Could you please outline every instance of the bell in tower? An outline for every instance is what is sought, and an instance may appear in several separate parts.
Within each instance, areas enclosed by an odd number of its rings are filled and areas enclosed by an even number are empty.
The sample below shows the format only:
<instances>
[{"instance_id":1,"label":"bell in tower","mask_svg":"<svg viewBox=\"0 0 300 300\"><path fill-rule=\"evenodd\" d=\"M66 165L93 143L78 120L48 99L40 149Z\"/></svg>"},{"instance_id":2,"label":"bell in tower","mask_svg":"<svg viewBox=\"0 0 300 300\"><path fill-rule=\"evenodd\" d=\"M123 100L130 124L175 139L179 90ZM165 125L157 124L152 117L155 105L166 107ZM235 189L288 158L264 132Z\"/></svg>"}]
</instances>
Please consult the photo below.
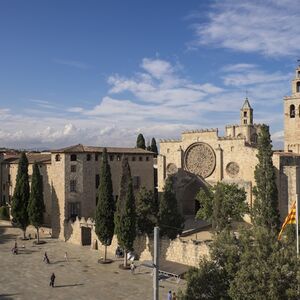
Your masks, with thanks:
<instances>
[{"instance_id":1,"label":"bell in tower","mask_svg":"<svg viewBox=\"0 0 300 300\"><path fill-rule=\"evenodd\" d=\"M240 119L241 123L241 125L253 125L253 109L251 107L247 97L246 97L245 101L241 109Z\"/></svg>"}]
</instances>

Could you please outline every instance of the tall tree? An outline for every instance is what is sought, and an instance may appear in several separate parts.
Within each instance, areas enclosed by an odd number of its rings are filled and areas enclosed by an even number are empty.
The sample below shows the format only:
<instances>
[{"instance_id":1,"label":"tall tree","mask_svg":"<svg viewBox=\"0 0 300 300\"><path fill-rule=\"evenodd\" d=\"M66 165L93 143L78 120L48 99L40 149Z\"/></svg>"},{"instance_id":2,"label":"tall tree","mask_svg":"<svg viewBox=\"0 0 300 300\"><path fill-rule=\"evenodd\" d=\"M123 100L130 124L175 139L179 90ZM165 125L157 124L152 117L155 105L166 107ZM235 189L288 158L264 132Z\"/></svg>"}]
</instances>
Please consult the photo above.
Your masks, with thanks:
<instances>
[{"instance_id":1,"label":"tall tree","mask_svg":"<svg viewBox=\"0 0 300 300\"><path fill-rule=\"evenodd\" d=\"M278 207L278 193L276 183L276 178L275 169L273 165L272 156L272 147L269 129L268 125L262 125L261 132L258 137L258 152L257 156L258 160L258 164L256 165L254 174L256 185L253 190L255 198L252 210L253 221L255 225L265 226L270 229L274 228L278 229L280 223Z\"/></svg>"},{"instance_id":2,"label":"tall tree","mask_svg":"<svg viewBox=\"0 0 300 300\"><path fill-rule=\"evenodd\" d=\"M184 219L178 210L178 208L176 196L173 190L173 179L171 176L167 178L159 204L159 212L158 214L159 218L159 222L160 232L162 236L167 236L171 239L176 239L177 235L182 233L184 226Z\"/></svg>"},{"instance_id":3,"label":"tall tree","mask_svg":"<svg viewBox=\"0 0 300 300\"><path fill-rule=\"evenodd\" d=\"M112 240L114 232L114 222L115 204L113 196L113 190L112 183L110 166L108 162L107 150L108 149L104 148L102 156L102 161L100 171L100 182L97 193L98 195L98 201L96 209L95 226L95 231L101 243L105 246L104 262L107 258L107 246L111 245Z\"/></svg>"},{"instance_id":4,"label":"tall tree","mask_svg":"<svg viewBox=\"0 0 300 300\"><path fill-rule=\"evenodd\" d=\"M137 138L136 147L139 148L146 150L144 149L146 149L145 140L143 134L140 133Z\"/></svg>"},{"instance_id":5,"label":"tall tree","mask_svg":"<svg viewBox=\"0 0 300 300\"><path fill-rule=\"evenodd\" d=\"M154 227L157 223L157 215L158 211L154 193L152 191L148 190L144 187L142 187L137 195L136 200L136 205L137 223L139 232L143 234L149 234L153 233L153 229Z\"/></svg>"},{"instance_id":6,"label":"tall tree","mask_svg":"<svg viewBox=\"0 0 300 300\"><path fill-rule=\"evenodd\" d=\"M136 220L135 201L132 182L130 167L127 158L123 157L122 162L122 169L120 187L119 197L117 203L117 207L115 215L115 229L120 246L124 249L124 267L127 268L127 252L133 250L133 243L136 237Z\"/></svg>"},{"instance_id":7,"label":"tall tree","mask_svg":"<svg viewBox=\"0 0 300 300\"><path fill-rule=\"evenodd\" d=\"M200 208L197 214L197 219L203 219L207 221L212 222L213 229L219 232L227 227L231 227L232 221L241 221L244 214L248 212L248 206L246 202L246 194L245 190L240 188L235 184L228 184L220 182L218 184L210 188L206 191L202 189L199 192L196 197L200 204Z\"/></svg>"},{"instance_id":8,"label":"tall tree","mask_svg":"<svg viewBox=\"0 0 300 300\"><path fill-rule=\"evenodd\" d=\"M28 160L26 156L25 152L22 152L19 161L18 166L18 170L16 180L16 184L13 195L12 200L12 205L11 210L12 216L14 220L23 231L24 238L26 238L26 229L29 224L29 220L27 208L29 199L29 188L28 165Z\"/></svg>"},{"instance_id":9,"label":"tall tree","mask_svg":"<svg viewBox=\"0 0 300 300\"><path fill-rule=\"evenodd\" d=\"M150 146L151 151L155 153L157 156L158 152L156 141L154 137L153 137L151 141L151 148Z\"/></svg>"},{"instance_id":10,"label":"tall tree","mask_svg":"<svg viewBox=\"0 0 300 300\"><path fill-rule=\"evenodd\" d=\"M31 224L36 228L37 232L37 243L41 242L40 241L39 236L39 228L43 223L43 214L45 210L43 195L43 180L39 170L39 168L36 162L35 162L33 166L33 170L31 184L31 188L28 206L28 212L30 224Z\"/></svg>"}]
</instances>

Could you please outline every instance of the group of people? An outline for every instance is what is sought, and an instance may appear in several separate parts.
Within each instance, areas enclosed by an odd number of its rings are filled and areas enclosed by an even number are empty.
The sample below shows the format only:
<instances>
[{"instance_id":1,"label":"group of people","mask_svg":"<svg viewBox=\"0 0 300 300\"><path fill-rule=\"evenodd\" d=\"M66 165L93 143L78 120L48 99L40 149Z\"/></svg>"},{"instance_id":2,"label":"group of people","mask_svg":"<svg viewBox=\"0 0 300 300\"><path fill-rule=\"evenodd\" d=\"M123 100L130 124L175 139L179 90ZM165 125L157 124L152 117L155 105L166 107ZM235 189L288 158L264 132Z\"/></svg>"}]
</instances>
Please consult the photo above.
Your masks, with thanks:
<instances>
[{"instance_id":1,"label":"group of people","mask_svg":"<svg viewBox=\"0 0 300 300\"><path fill-rule=\"evenodd\" d=\"M175 292L172 293L171 289L168 293L168 297L167 300L177 300L177 297Z\"/></svg>"}]
</instances>

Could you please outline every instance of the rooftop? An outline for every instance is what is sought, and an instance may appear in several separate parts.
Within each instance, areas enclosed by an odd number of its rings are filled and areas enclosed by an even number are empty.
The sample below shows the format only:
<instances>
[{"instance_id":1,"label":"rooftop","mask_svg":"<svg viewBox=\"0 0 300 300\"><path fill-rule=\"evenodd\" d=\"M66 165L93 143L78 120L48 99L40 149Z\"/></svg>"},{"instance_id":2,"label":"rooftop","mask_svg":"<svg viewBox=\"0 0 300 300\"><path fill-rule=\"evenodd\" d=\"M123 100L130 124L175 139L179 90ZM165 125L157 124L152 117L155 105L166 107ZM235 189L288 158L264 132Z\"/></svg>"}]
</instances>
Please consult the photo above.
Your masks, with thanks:
<instances>
[{"instance_id":1,"label":"rooftop","mask_svg":"<svg viewBox=\"0 0 300 300\"><path fill-rule=\"evenodd\" d=\"M41 163L51 163L51 153L28 153L26 154L28 161L29 164L33 164L34 162ZM17 164L21 155L21 154L13 156L4 159L4 162L8 163Z\"/></svg>"}]
</instances>

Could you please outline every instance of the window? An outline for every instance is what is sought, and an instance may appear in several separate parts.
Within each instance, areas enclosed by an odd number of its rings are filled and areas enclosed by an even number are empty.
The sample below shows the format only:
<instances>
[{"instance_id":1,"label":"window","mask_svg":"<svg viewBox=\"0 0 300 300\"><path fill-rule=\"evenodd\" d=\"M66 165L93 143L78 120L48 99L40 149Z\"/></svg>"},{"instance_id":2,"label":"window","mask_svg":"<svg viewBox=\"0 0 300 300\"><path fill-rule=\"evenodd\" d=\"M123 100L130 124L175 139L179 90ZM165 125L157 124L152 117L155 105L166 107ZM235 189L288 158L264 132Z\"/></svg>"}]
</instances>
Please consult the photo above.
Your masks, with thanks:
<instances>
[{"instance_id":1,"label":"window","mask_svg":"<svg viewBox=\"0 0 300 300\"><path fill-rule=\"evenodd\" d=\"M118 195L115 195L115 200L117 203L118 199Z\"/></svg>"},{"instance_id":2,"label":"window","mask_svg":"<svg viewBox=\"0 0 300 300\"><path fill-rule=\"evenodd\" d=\"M147 161L149 161L149 157L147 155L146 160Z\"/></svg>"},{"instance_id":3,"label":"window","mask_svg":"<svg viewBox=\"0 0 300 300\"><path fill-rule=\"evenodd\" d=\"M96 190L99 186L100 182L100 175L98 174L96 174L95 179L95 184Z\"/></svg>"},{"instance_id":4,"label":"window","mask_svg":"<svg viewBox=\"0 0 300 300\"><path fill-rule=\"evenodd\" d=\"M77 155L75 154L71 154L70 159L72 161L77 161Z\"/></svg>"},{"instance_id":5,"label":"window","mask_svg":"<svg viewBox=\"0 0 300 300\"><path fill-rule=\"evenodd\" d=\"M70 192L76 192L76 180L70 180Z\"/></svg>"},{"instance_id":6,"label":"window","mask_svg":"<svg viewBox=\"0 0 300 300\"><path fill-rule=\"evenodd\" d=\"M136 157L134 155L132 158L132 161L136 161Z\"/></svg>"},{"instance_id":7,"label":"window","mask_svg":"<svg viewBox=\"0 0 300 300\"><path fill-rule=\"evenodd\" d=\"M89 161L91 160L91 154L87 154L87 158L86 156L88 162Z\"/></svg>"},{"instance_id":8,"label":"window","mask_svg":"<svg viewBox=\"0 0 300 300\"><path fill-rule=\"evenodd\" d=\"M55 156L55 161L60 161L61 159L60 155L58 154L56 155Z\"/></svg>"},{"instance_id":9,"label":"window","mask_svg":"<svg viewBox=\"0 0 300 300\"><path fill-rule=\"evenodd\" d=\"M98 154L96 152L95 157L95 161L98 161Z\"/></svg>"},{"instance_id":10,"label":"window","mask_svg":"<svg viewBox=\"0 0 300 300\"><path fill-rule=\"evenodd\" d=\"M140 185L140 177L138 176L133 176L133 182L132 180L133 186L133 188L138 189Z\"/></svg>"},{"instance_id":11,"label":"window","mask_svg":"<svg viewBox=\"0 0 300 300\"><path fill-rule=\"evenodd\" d=\"M294 105L290 105L290 118L295 118L295 106Z\"/></svg>"},{"instance_id":12,"label":"window","mask_svg":"<svg viewBox=\"0 0 300 300\"><path fill-rule=\"evenodd\" d=\"M247 124L247 120L244 120L244 124Z\"/></svg>"},{"instance_id":13,"label":"window","mask_svg":"<svg viewBox=\"0 0 300 300\"><path fill-rule=\"evenodd\" d=\"M253 134L252 134L251 138L251 142L256 144L258 139L258 135L255 133Z\"/></svg>"},{"instance_id":14,"label":"window","mask_svg":"<svg viewBox=\"0 0 300 300\"><path fill-rule=\"evenodd\" d=\"M5 195L3 195L2 202L4 204L6 204L6 200Z\"/></svg>"},{"instance_id":15,"label":"window","mask_svg":"<svg viewBox=\"0 0 300 300\"><path fill-rule=\"evenodd\" d=\"M70 202L72 203L68 203L69 218L70 218L75 221L75 220L77 216L80 217L80 203L78 202Z\"/></svg>"},{"instance_id":16,"label":"window","mask_svg":"<svg viewBox=\"0 0 300 300\"><path fill-rule=\"evenodd\" d=\"M110 157L110 161L113 161L114 159L114 155L112 155L108 156Z\"/></svg>"},{"instance_id":17,"label":"window","mask_svg":"<svg viewBox=\"0 0 300 300\"><path fill-rule=\"evenodd\" d=\"M117 161L120 161L121 160L121 156L119 155L117 155Z\"/></svg>"},{"instance_id":18,"label":"window","mask_svg":"<svg viewBox=\"0 0 300 300\"><path fill-rule=\"evenodd\" d=\"M8 174L8 180L10 184L11 182L11 176L12 175Z\"/></svg>"},{"instance_id":19,"label":"window","mask_svg":"<svg viewBox=\"0 0 300 300\"><path fill-rule=\"evenodd\" d=\"M247 117L247 113L248 112L244 111L244 117Z\"/></svg>"},{"instance_id":20,"label":"window","mask_svg":"<svg viewBox=\"0 0 300 300\"><path fill-rule=\"evenodd\" d=\"M141 155L139 158L139 161L143 161L143 157Z\"/></svg>"},{"instance_id":21,"label":"window","mask_svg":"<svg viewBox=\"0 0 300 300\"><path fill-rule=\"evenodd\" d=\"M71 165L71 172L76 172L76 165Z\"/></svg>"},{"instance_id":22,"label":"window","mask_svg":"<svg viewBox=\"0 0 300 300\"><path fill-rule=\"evenodd\" d=\"M300 91L300 82L297 82L296 87L296 92L299 93Z\"/></svg>"}]
</instances>

